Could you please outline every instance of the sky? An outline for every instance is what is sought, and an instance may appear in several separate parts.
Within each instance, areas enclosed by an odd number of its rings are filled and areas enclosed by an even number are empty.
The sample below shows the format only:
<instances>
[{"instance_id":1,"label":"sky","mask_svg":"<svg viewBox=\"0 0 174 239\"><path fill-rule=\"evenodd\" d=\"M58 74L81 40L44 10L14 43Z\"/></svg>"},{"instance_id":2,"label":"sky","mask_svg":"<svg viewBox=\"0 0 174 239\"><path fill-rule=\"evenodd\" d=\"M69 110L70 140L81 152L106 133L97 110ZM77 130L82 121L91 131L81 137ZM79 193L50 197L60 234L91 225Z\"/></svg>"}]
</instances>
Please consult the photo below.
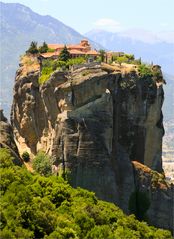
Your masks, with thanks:
<instances>
[{"instance_id":1,"label":"sky","mask_svg":"<svg viewBox=\"0 0 174 239\"><path fill-rule=\"evenodd\" d=\"M12 3L17 2L25 5L29 7L34 11L42 15L50 15L54 17L83 34L93 29L101 29L111 31L113 32L124 31L128 29L141 29L150 31L155 32L174 31L174 0L106 0L41 0L2 0L2 2L8 3Z\"/></svg>"}]
</instances>

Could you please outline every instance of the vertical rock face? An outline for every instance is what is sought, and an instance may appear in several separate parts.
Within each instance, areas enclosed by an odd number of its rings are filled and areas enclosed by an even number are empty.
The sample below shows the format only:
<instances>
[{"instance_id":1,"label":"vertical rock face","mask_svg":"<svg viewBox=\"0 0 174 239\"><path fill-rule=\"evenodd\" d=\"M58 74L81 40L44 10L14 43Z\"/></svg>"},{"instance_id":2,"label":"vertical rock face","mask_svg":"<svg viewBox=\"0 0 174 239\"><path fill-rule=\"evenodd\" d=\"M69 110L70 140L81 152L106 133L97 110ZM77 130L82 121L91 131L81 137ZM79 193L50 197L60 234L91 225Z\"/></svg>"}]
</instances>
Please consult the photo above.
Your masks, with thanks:
<instances>
[{"instance_id":1,"label":"vertical rock face","mask_svg":"<svg viewBox=\"0 0 174 239\"><path fill-rule=\"evenodd\" d=\"M135 161L133 162L134 172L134 176L135 180L136 190L145 193L145 195L148 195L150 202L150 206L147 212L147 217L151 224L155 225L158 227L168 228L172 230L173 226L174 214L173 215L174 209L174 204L173 206L174 201L173 194L174 190L173 187L166 182L165 179L164 175L160 174L141 164Z\"/></svg>"},{"instance_id":2,"label":"vertical rock face","mask_svg":"<svg viewBox=\"0 0 174 239\"><path fill-rule=\"evenodd\" d=\"M16 144L14 140L13 131L11 126L8 122L6 118L3 114L3 110L1 108L0 111L0 148L7 148L10 152L11 154L14 158L14 163L18 165L22 165L22 162L20 158L18 150Z\"/></svg>"},{"instance_id":3,"label":"vertical rock face","mask_svg":"<svg viewBox=\"0 0 174 239\"><path fill-rule=\"evenodd\" d=\"M55 71L47 82L42 85L38 85L39 72L38 68L32 72L22 65L17 73L14 91L14 97L12 111L12 122L19 149L21 151L28 149L34 156L39 149L46 151L52 158L53 162L59 173L63 172L67 177L73 186L80 186L96 192L97 196L105 200L111 201L118 204L125 212L129 213L128 205L131 194L136 190L138 177L135 174L131 161L137 161L148 166L152 169L162 173L161 157L163 129L161 108L163 100L162 80L156 79L155 81L152 77L140 78L137 72L136 66L130 65L115 66L108 70L103 67L99 64L86 65L72 72L63 72ZM155 205L151 202L152 208L150 212L150 217L154 217L153 214ZM170 222L165 227L170 229ZM156 223L154 218L149 222ZM160 193L157 194L161 199Z\"/></svg>"},{"instance_id":4,"label":"vertical rock face","mask_svg":"<svg viewBox=\"0 0 174 239\"><path fill-rule=\"evenodd\" d=\"M120 93L117 98L119 107L119 123L118 142L125 148L129 155L131 160L135 160L140 162L144 164L157 171L162 172L161 155L162 149L162 139L164 132L162 121L162 114L161 109L163 101L163 90L161 86L157 87L155 82L149 78L137 78L137 76L131 74L121 79L120 85Z\"/></svg>"}]
</instances>

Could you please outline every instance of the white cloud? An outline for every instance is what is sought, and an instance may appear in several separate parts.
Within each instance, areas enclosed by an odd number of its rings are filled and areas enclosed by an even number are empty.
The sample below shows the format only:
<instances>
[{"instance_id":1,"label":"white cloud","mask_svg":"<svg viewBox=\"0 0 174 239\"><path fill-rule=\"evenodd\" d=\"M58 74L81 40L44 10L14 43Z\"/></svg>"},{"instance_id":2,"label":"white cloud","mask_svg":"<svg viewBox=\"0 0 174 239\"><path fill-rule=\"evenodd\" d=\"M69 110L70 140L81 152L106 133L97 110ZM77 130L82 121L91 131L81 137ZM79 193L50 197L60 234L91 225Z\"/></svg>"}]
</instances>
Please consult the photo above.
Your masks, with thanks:
<instances>
[{"instance_id":1,"label":"white cloud","mask_svg":"<svg viewBox=\"0 0 174 239\"><path fill-rule=\"evenodd\" d=\"M116 21L116 20L108 18L103 18L101 19L100 19L95 22L94 23L95 27L99 29L110 31L114 32L119 31L121 30L121 26L120 22Z\"/></svg>"}]
</instances>

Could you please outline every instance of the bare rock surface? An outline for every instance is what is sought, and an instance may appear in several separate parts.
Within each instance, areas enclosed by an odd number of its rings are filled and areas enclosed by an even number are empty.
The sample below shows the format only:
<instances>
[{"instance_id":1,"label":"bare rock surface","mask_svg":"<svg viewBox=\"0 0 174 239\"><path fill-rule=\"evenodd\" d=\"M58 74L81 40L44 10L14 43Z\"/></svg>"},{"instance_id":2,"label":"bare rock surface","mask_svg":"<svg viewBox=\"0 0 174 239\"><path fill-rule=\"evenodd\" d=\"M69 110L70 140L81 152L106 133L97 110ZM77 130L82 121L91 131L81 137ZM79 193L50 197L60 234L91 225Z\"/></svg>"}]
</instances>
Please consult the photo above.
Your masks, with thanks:
<instances>
[{"instance_id":1,"label":"bare rock surface","mask_svg":"<svg viewBox=\"0 0 174 239\"><path fill-rule=\"evenodd\" d=\"M15 142L14 139L13 131L11 126L8 122L6 117L4 116L3 111L4 110L0 109L0 148L7 148L10 152L11 154L14 158L14 163L18 165L22 165L22 161L21 161L17 147Z\"/></svg>"}]
</instances>

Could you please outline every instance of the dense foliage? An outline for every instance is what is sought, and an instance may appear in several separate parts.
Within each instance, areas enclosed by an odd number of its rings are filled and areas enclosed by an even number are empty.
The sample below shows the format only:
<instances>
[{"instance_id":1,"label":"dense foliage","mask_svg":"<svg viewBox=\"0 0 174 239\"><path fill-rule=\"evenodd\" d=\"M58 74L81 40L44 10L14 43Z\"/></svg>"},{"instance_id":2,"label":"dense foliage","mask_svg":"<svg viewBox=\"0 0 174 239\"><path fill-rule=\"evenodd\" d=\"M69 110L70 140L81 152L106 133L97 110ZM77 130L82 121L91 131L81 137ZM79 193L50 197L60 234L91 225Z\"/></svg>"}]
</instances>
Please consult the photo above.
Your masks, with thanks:
<instances>
[{"instance_id":1,"label":"dense foliage","mask_svg":"<svg viewBox=\"0 0 174 239\"><path fill-rule=\"evenodd\" d=\"M143 77L141 78L146 77L152 77L153 74L150 66L146 64L142 63L143 64L139 65L138 70L140 77Z\"/></svg>"},{"instance_id":2,"label":"dense foliage","mask_svg":"<svg viewBox=\"0 0 174 239\"><path fill-rule=\"evenodd\" d=\"M72 238L79 239L116 239L121 238L134 239L138 238L149 239L172 239L171 234L167 231L148 226L145 222L138 222L133 215L129 216L124 215L122 211L114 204L98 200L94 193L79 188L74 189L66 182L62 178L54 176L46 177L30 173L24 168L13 165L12 158L7 150L0 149L1 196L1 209L0 238L5 239L9 238L14 239L20 238L25 239L35 238L56 239L68 239Z\"/></svg>"},{"instance_id":3,"label":"dense foliage","mask_svg":"<svg viewBox=\"0 0 174 239\"><path fill-rule=\"evenodd\" d=\"M141 58L139 59L135 59L134 55L132 54L123 54L125 55L116 56L118 55L113 55L112 57L112 61L113 61L120 64L121 65L123 63L131 64L135 64L140 65L141 63Z\"/></svg>"},{"instance_id":4,"label":"dense foliage","mask_svg":"<svg viewBox=\"0 0 174 239\"><path fill-rule=\"evenodd\" d=\"M58 60L54 60L50 59L44 60L42 62L42 70L41 75L39 79L39 83L42 84L48 80L53 72L56 70L61 70L65 71L65 70L70 68L71 66L76 65L82 64L86 62L85 58L81 57L77 57L79 58L70 59L66 61L63 61L59 59Z\"/></svg>"}]
</instances>

